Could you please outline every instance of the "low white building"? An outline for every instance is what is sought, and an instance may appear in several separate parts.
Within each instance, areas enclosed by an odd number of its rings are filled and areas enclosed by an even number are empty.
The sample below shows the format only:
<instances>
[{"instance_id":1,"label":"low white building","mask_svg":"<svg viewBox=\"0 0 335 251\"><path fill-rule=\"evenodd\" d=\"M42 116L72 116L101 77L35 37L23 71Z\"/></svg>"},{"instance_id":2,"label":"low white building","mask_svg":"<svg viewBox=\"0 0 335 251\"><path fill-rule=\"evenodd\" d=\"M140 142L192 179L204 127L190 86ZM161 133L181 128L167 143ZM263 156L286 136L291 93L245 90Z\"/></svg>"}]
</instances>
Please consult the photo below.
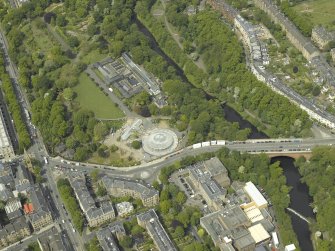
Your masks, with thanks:
<instances>
[{"instance_id":1,"label":"low white building","mask_svg":"<svg viewBox=\"0 0 335 251\"><path fill-rule=\"evenodd\" d=\"M286 246L285 247L285 251L292 251L296 250L296 248L294 244L290 244Z\"/></svg>"},{"instance_id":2,"label":"low white building","mask_svg":"<svg viewBox=\"0 0 335 251\"><path fill-rule=\"evenodd\" d=\"M117 204L116 205L116 209L119 216L124 217L128 215L132 212L134 211L134 209L133 205L129 202L122 202Z\"/></svg>"},{"instance_id":3,"label":"low white building","mask_svg":"<svg viewBox=\"0 0 335 251\"><path fill-rule=\"evenodd\" d=\"M260 209L262 208L266 208L268 206L268 202L267 201L261 193L253 183L249 181L249 182L246 183L244 187L245 192L247 193L250 198L254 203L255 206Z\"/></svg>"}]
</instances>

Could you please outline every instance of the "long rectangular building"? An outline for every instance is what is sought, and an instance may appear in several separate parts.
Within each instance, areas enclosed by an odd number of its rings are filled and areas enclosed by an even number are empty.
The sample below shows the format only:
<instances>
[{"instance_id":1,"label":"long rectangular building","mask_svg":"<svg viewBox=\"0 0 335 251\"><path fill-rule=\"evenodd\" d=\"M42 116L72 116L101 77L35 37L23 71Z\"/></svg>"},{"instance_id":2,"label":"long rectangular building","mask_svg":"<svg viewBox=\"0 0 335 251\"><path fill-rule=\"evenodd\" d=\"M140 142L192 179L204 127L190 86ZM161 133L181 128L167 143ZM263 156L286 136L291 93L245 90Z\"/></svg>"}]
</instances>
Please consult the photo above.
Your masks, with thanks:
<instances>
[{"instance_id":1,"label":"long rectangular building","mask_svg":"<svg viewBox=\"0 0 335 251\"><path fill-rule=\"evenodd\" d=\"M1 110L0 111L0 161L2 160L6 162L9 161L15 156L13 148L8 134L3 116Z\"/></svg>"},{"instance_id":2,"label":"long rectangular building","mask_svg":"<svg viewBox=\"0 0 335 251\"><path fill-rule=\"evenodd\" d=\"M321 55L319 50L314 46L310 39L305 37L301 33L297 28L281 11L273 1L269 0L254 0L257 7L258 7L268 14L273 21L281 26L281 27L286 33L287 37L290 41L303 55L307 60L311 62L313 66L319 73L330 85L335 86L335 71L328 63L325 58Z\"/></svg>"},{"instance_id":3,"label":"long rectangular building","mask_svg":"<svg viewBox=\"0 0 335 251\"><path fill-rule=\"evenodd\" d=\"M177 251L177 250L173 243L166 232L159 219L154 209L150 209L150 210L137 216L137 220L139 225L146 229L153 240L159 251Z\"/></svg>"},{"instance_id":4,"label":"long rectangular building","mask_svg":"<svg viewBox=\"0 0 335 251\"><path fill-rule=\"evenodd\" d=\"M249 181L250 182L247 182L244 188L244 189L248 195L254 203L256 207L260 209L262 208L266 208L268 204L267 200L264 197L253 183Z\"/></svg>"}]
</instances>

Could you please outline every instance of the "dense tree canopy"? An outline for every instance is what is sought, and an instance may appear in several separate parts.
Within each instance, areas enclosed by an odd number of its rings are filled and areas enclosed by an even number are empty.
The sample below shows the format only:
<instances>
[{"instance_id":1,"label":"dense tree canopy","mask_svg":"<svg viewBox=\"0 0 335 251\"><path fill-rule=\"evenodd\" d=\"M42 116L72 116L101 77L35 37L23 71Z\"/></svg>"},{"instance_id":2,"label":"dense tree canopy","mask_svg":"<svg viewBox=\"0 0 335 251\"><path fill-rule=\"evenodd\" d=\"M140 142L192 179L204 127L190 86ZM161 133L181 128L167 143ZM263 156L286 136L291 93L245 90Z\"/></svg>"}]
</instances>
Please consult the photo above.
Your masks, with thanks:
<instances>
[{"instance_id":1,"label":"dense tree canopy","mask_svg":"<svg viewBox=\"0 0 335 251\"><path fill-rule=\"evenodd\" d=\"M59 191L60 196L67 210L71 216L74 227L81 233L83 229L84 225L84 217L81 213L81 211L78 203L75 197L74 192L68 180L66 179L59 179L57 182L57 187Z\"/></svg>"},{"instance_id":2,"label":"dense tree canopy","mask_svg":"<svg viewBox=\"0 0 335 251\"><path fill-rule=\"evenodd\" d=\"M321 250L323 251L335 249L335 245L332 240L335 236L335 220L333 216L335 212L335 148L331 147L320 147L313 149L312 156L308 162L303 158L299 159L296 163L303 178L302 180L309 186L309 192L313 198L313 207L317 209L316 220L317 220L316 224L312 226L314 231L321 231L323 238L317 240L317 250Z\"/></svg>"},{"instance_id":3,"label":"dense tree canopy","mask_svg":"<svg viewBox=\"0 0 335 251\"><path fill-rule=\"evenodd\" d=\"M137 14L150 30L153 34L160 45L169 56L174 59L185 72L187 77L191 83L198 87L203 89L222 100L236 103L238 108L242 110L249 110L258 116L262 122L268 126L267 132L273 137L284 136L298 136L308 135L311 124L307 114L292 104L285 98L279 95L275 94L264 84L258 81L252 73L247 70L244 61L243 50L236 37L232 31L220 21L220 15L213 11L206 10L190 17L185 14L185 3L191 3L188 1L174 1L167 4L167 12L168 19L174 19L177 14L188 18L187 27L173 23L182 35L183 39L196 46L197 52L201 55L207 70L207 74L199 69L185 54L178 46L168 32L165 26L159 22L149 13L150 9L150 5L144 0L138 2L136 9ZM209 129L206 126L206 121L210 121L210 132L213 133L213 120L204 113L200 116L200 121L204 121L204 124L190 121L190 125L195 126L190 135L191 140L198 137L197 132L202 131L205 136ZM180 93L178 96L179 106L181 103L183 88L178 86ZM166 92L170 91L166 88Z\"/></svg>"},{"instance_id":4,"label":"dense tree canopy","mask_svg":"<svg viewBox=\"0 0 335 251\"><path fill-rule=\"evenodd\" d=\"M0 91L3 91L5 99L12 117L16 131L18 139L19 147L18 151L22 153L24 149L28 149L31 144L31 139L27 127L25 123L24 116L14 88L12 81L8 75L5 70L5 66L3 54L0 52L0 76L1 86Z\"/></svg>"}]
</instances>

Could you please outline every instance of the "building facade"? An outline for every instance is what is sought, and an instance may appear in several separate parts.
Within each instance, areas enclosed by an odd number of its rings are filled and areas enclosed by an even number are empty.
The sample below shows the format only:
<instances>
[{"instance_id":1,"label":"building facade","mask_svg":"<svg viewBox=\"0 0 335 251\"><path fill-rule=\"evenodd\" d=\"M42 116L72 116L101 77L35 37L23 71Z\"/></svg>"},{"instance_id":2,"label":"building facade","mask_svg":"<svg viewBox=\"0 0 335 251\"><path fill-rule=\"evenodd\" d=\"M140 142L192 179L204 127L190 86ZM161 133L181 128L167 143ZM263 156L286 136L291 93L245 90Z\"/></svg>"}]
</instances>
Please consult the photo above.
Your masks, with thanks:
<instances>
[{"instance_id":1,"label":"building facade","mask_svg":"<svg viewBox=\"0 0 335 251\"><path fill-rule=\"evenodd\" d=\"M159 202L159 192L153 188L148 185L141 184L141 183L129 180L111 178L106 176L102 178L101 182L107 190L109 194L115 197L119 197L130 196L136 199L141 199L144 206L149 207L156 206Z\"/></svg>"},{"instance_id":2,"label":"building facade","mask_svg":"<svg viewBox=\"0 0 335 251\"><path fill-rule=\"evenodd\" d=\"M7 162L16 156L15 155L14 150L10 140L2 113L0 108L0 162L2 161Z\"/></svg>"},{"instance_id":3,"label":"building facade","mask_svg":"<svg viewBox=\"0 0 335 251\"><path fill-rule=\"evenodd\" d=\"M335 48L331 49L330 53L333 61L335 64Z\"/></svg>"},{"instance_id":4,"label":"building facade","mask_svg":"<svg viewBox=\"0 0 335 251\"><path fill-rule=\"evenodd\" d=\"M311 41L304 37L291 21L288 20L281 12L276 5L274 5L271 1L267 0L254 0L257 7L258 7L268 14L273 21L281 26L281 27L286 33L286 35L290 42L302 53L304 57L308 60L312 59L314 57L319 55L319 51L311 42Z\"/></svg>"},{"instance_id":5,"label":"building facade","mask_svg":"<svg viewBox=\"0 0 335 251\"><path fill-rule=\"evenodd\" d=\"M39 185L34 185L36 186L31 186L27 191L28 202L25 207L29 209L25 211L27 214L34 231L37 231L48 225L52 224L53 222L52 216L50 211L48 207L43 194Z\"/></svg>"},{"instance_id":6,"label":"building facade","mask_svg":"<svg viewBox=\"0 0 335 251\"><path fill-rule=\"evenodd\" d=\"M86 184L86 180L84 175L78 175L70 177L70 182L75 194L76 198L79 203L81 209L85 215L87 220L90 227L96 227L114 218L115 218L115 212L113 206L111 202L105 202L101 203L100 207L97 207L93 198L88 190Z\"/></svg>"},{"instance_id":7,"label":"building facade","mask_svg":"<svg viewBox=\"0 0 335 251\"><path fill-rule=\"evenodd\" d=\"M212 210L218 210L221 206L223 201L224 201L227 190L220 186L216 180L211 176L219 177L225 174L220 173L216 173L212 168L213 164L209 164L214 161L217 162L218 159L212 159L207 162L207 166L203 163L197 163L189 168L189 176L190 180L195 188L196 188L196 192L200 194L204 199ZM206 167L210 167L209 169Z\"/></svg>"},{"instance_id":8,"label":"building facade","mask_svg":"<svg viewBox=\"0 0 335 251\"><path fill-rule=\"evenodd\" d=\"M150 210L137 216L137 220L139 225L147 230L148 233L153 240L156 246L159 251L177 251L177 249L176 248L163 227L154 209L150 209Z\"/></svg>"},{"instance_id":9,"label":"building facade","mask_svg":"<svg viewBox=\"0 0 335 251\"><path fill-rule=\"evenodd\" d=\"M335 37L333 33L329 32L322 26L317 26L312 29L312 33L311 37L313 42L322 50L326 50L328 47L329 43L335 40Z\"/></svg>"}]
</instances>

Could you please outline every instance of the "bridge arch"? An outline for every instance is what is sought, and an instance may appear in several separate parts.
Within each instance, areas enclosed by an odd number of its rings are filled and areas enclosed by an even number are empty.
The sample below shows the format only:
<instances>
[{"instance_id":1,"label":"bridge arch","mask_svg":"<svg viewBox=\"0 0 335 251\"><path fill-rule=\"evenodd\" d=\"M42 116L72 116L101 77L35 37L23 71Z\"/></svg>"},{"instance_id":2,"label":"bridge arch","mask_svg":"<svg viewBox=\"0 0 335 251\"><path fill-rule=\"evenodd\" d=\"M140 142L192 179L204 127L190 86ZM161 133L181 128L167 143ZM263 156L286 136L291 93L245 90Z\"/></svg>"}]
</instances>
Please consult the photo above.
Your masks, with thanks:
<instances>
[{"instance_id":1,"label":"bridge arch","mask_svg":"<svg viewBox=\"0 0 335 251\"><path fill-rule=\"evenodd\" d=\"M301 157L305 157L306 159L310 159L312 155L312 153L310 152L273 152L269 153L265 153L271 158L278 157L287 157L295 159L297 159Z\"/></svg>"}]
</instances>

